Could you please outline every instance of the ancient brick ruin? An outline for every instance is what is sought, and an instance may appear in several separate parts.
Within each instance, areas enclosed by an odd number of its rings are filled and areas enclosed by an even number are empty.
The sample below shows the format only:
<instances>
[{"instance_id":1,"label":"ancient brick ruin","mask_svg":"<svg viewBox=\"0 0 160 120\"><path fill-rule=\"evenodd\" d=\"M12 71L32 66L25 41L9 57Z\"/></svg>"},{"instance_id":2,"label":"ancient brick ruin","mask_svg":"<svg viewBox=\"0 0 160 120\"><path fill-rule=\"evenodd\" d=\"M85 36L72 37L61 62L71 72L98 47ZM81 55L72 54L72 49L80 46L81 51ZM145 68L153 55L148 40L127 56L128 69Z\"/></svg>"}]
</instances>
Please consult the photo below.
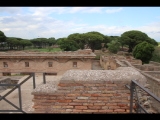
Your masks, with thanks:
<instances>
[{"instance_id":1,"label":"ancient brick ruin","mask_svg":"<svg viewBox=\"0 0 160 120\"><path fill-rule=\"evenodd\" d=\"M61 75L66 71L72 69L77 69L90 70L91 68L91 62L93 58L95 58L96 55L89 49L84 49L86 50L71 51L65 52L67 51L61 52L48 53L34 52L1 52L0 55L0 71L2 74L3 76L3 72L34 72L38 73L45 72L51 72L56 74Z\"/></svg>"},{"instance_id":2,"label":"ancient brick ruin","mask_svg":"<svg viewBox=\"0 0 160 120\"><path fill-rule=\"evenodd\" d=\"M152 61L148 64L142 65L142 62L130 56L122 56L118 55L112 56L100 56L100 64L103 69L99 70L92 70L92 61L95 57L95 53L92 53L90 49L86 49L73 52L45 53L35 53L33 52L21 54L1 53L0 66L0 72L22 71L23 72L53 72L63 76L62 77L61 80L56 82L48 80L46 84L42 84L36 87L32 92L34 105L33 106L35 113L129 113L130 101L130 93L129 89L125 87L126 84L130 85L131 80L135 80L153 93L160 98L160 64ZM139 89L138 94L140 98L140 102L145 106L148 112L152 113L152 107L158 113L160 113L160 104L153 99L144 92ZM29 67L25 67L25 62L29 62ZM8 67L4 67L4 62L7 62ZM49 67L49 62L50 64L53 67Z\"/></svg>"}]
</instances>

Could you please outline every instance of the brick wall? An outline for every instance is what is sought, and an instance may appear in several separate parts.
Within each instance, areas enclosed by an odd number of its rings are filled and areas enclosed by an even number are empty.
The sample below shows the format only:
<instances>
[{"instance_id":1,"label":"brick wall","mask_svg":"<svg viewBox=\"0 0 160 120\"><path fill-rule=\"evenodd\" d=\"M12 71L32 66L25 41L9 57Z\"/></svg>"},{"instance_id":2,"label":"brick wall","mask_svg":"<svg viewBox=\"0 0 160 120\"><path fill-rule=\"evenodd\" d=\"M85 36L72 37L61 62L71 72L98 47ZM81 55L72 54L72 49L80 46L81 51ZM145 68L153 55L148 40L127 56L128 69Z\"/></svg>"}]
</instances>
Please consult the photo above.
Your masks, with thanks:
<instances>
[{"instance_id":1,"label":"brick wall","mask_svg":"<svg viewBox=\"0 0 160 120\"><path fill-rule=\"evenodd\" d=\"M58 75L62 75L65 71L72 69L79 69L90 70L91 68L91 59L86 59L88 58L81 60L83 59L68 59L62 58L64 59L59 59L59 61L57 61L53 59L41 59L43 58L35 59L17 59L11 58L13 59L1 59L0 62L0 72L31 72L54 72L58 74ZM8 63L8 67L4 68L3 63L3 62L7 62ZM53 67L48 67L48 62L53 62ZM26 61L29 62L29 67L25 67L25 63ZM77 62L77 67L73 67L73 62Z\"/></svg>"},{"instance_id":2,"label":"brick wall","mask_svg":"<svg viewBox=\"0 0 160 120\"><path fill-rule=\"evenodd\" d=\"M44 94L38 93L40 94L34 94L34 98L33 100L34 104L33 108L34 108L36 113L42 112L42 113L46 112L53 113L129 113L129 105L130 91L126 88L123 86L129 82L123 82L115 81L114 83L109 81L93 82L80 81L79 84L77 81L76 83L71 80L69 81L61 81L58 85L58 89L56 92L49 94Z\"/></svg>"}]
</instances>

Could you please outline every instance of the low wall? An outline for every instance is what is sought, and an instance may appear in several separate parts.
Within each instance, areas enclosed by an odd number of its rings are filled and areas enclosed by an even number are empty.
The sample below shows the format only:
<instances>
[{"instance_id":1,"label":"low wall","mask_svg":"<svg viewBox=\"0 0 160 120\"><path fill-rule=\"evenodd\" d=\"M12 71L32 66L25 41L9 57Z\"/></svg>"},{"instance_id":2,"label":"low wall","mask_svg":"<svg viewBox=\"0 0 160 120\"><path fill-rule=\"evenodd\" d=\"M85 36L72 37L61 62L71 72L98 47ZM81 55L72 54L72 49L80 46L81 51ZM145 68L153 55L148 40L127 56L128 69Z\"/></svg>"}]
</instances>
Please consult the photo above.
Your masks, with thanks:
<instances>
[{"instance_id":1,"label":"low wall","mask_svg":"<svg viewBox=\"0 0 160 120\"><path fill-rule=\"evenodd\" d=\"M114 70L119 67L122 66L118 61L117 59L110 57L101 56L100 59L100 65L101 65L103 69L107 70L111 69Z\"/></svg>"},{"instance_id":2,"label":"low wall","mask_svg":"<svg viewBox=\"0 0 160 120\"><path fill-rule=\"evenodd\" d=\"M160 71L144 71L144 73L146 73L156 78L160 79Z\"/></svg>"},{"instance_id":3,"label":"low wall","mask_svg":"<svg viewBox=\"0 0 160 120\"><path fill-rule=\"evenodd\" d=\"M129 89L125 87L126 84L130 84L131 79L133 79L136 75L137 79L142 77L138 72L134 71L126 71L125 75L123 70L75 70L68 70L63 76L59 83L56 85L53 83L49 83L49 82L44 85L38 86L31 94L35 96L33 100L34 104L33 108L35 109L34 113L129 113L130 99L130 93ZM118 73L119 75L116 74Z\"/></svg>"},{"instance_id":4,"label":"low wall","mask_svg":"<svg viewBox=\"0 0 160 120\"><path fill-rule=\"evenodd\" d=\"M149 64L152 64L156 66L160 66L160 63L158 62L150 61Z\"/></svg>"},{"instance_id":5,"label":"low wall","mask_svg":"<svg viewBox=\"0 0 160 120\"><path fill-rule=\"evenodd\" d=\"M133 66L136 68L140 69L138 70L147 71L160 71L160 66L155 66L151 64L147 64L141 65L134 64Z\"/></svg>"}]
</instances>

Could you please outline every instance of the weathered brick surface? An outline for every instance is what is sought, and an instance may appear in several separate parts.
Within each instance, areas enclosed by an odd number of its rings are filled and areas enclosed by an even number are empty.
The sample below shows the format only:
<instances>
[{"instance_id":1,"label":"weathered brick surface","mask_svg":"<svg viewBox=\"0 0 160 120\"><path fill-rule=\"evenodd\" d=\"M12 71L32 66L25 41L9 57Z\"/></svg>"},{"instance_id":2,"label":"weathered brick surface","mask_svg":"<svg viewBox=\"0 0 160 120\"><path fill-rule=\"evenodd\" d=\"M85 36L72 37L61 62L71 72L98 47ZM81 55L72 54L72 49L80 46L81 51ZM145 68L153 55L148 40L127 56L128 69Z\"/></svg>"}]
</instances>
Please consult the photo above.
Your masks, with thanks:
<instances>
[{"instance_id":1,"label":"weathered brick surface","mask_svg":"<svg viewBox=\"0 0 160 120\"><path fill-rule=\"evenodd\" d=\"M66 82L61 81L58 86L58 90L50 95L48 94L39 95L35 94L33 100L34 104L33 108L35 109L35 113L39 112L45 113L43 112L54 113L129 113L129 106L130 102L128 99L130 91L127 88L123 87L119 88L118 86L123 86L127 83L123 82L122 83L118 82L116 83L110 82L109 82L105 84L104 83L104 81L102 81L103 84L99 83L88 83L82 82L81 84L79 83L73 83L73 81L70 82L72 83ZM63 94L58 92L62 90L63 90ZM69 91L65 88L70 88L71 90ZM77 91L78 89L82 91Z\"/></svg>"}]
</instances>

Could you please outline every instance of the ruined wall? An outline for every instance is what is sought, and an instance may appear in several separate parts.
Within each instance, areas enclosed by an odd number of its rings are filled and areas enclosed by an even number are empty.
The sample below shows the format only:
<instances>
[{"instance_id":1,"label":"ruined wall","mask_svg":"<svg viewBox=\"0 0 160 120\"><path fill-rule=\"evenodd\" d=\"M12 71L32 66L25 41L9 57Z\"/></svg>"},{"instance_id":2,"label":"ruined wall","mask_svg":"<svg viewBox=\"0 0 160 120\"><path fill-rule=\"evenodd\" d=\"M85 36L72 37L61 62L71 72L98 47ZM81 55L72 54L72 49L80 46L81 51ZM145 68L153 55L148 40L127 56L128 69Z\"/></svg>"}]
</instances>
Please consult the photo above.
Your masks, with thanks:
<instances>
[{"instance_id":1,"label":"ruined wall","mask_svg":"<svg viewBox=\"0 0 160 120\"><path fill-rule=\"evenodd\" d=\"M115 70L116 68L121 66L116 60L114 57L109 57L101 56L100 59L100 65L101 65L103 69L107 70L112 69L110 70Z\"/></svg>"},{"instance_id":2,"label":"ruined wall","mask_svg":"<svg viewBox=\"0 0 160 120\"><path fill-rule=\"evenodd\" d=\"M144 73L146 73L156 78L160 79L160 71L144 71Z\"/></svg>"},{"instance_id":3,"label":"ruined wall","mask_svg":"<svg viewBox=\"0 0 160 120\"><path fill-rule=\"evenodd\" d=\"M53 83L49 83L45 85L38 86L32 93L34 96L33 100L34 104L33 108L35 113L90 113L129 113L130 99L130 93L129 89L125 87L126 84L130 84L130 80L135 77L143 79L143 75L142 77L138 72L130 70L124 75L123 74L123 70L84 70L85 71L79 70L70 70L65 73L60 81L57 86ZM118 72L119 76L115 76Z\"/></svg>"},{"instance_id":4,"label":"ruined wall","mask_svg":"<svg viewBox=\"0 0 160 120\"><path fill-rule=\"evenodd\" d=\"M160 71L160 66L155 66L151 64L138 65L134 64L133 66L136 68L140 69L138 70L147 71Z\"/></svg>"},{"instance_id":5,"label":"ruined wall","mask_svg":"<svg viewBox=\"0 0 160 120\"><path fill-rule=\"evenodd\" d=\"M148 63L156 66L160 66L160 63L158 62L151 61Z\"/></svg>"},{"instance_id":6,"label":"ruined wall","mask_svg":"<svg viewBox=\"0 0 160 120\"><path fill-rule=\"evenodd\" d=\"M66 71L72 69L79 69L90 70L91 68L91 59L82 59L84 60L78 59L67 59L63 58L65 59L59 59L59 61L57 61L53 59L10 59L12 60L6 59L1 59L0 62L0 72L53 72L57 73L61 75L62 74ZM3 62L7 62L8 63L8 67L4 67L3 64ZM48 66L48 62L53 62L53 66L51 67ZM25 67L25 62L29 62L29 67ZM77 67L73 67L73 62L77 62Z\"/></svg>"},{"instance_id":7,"label":"ruined wall","mask_svg":"<svg viewBox=\"0 0 160 120\"><path fill-rule=\"evenodd\" d=\"M129 66L135 69L140 72L140 73L146 77L147 81L146 80L146 85L144 87L148 89L155 95L158 97L160 97L160 84L159 71L142 71L141 69L137 69L134 67L135 65L133 66L127 61L124 60L125 63ZM153 108L158 111L159 114L160 112L160 103L155 100L156 99L150 98L150 101L152 102L150 102ZM150 66L155 67L157 66L153 66L152 65ZM145 66L148 68L149 68L149 66ZM149 70L151 69L146 69Z\"/></svg>"}]
</instances>

